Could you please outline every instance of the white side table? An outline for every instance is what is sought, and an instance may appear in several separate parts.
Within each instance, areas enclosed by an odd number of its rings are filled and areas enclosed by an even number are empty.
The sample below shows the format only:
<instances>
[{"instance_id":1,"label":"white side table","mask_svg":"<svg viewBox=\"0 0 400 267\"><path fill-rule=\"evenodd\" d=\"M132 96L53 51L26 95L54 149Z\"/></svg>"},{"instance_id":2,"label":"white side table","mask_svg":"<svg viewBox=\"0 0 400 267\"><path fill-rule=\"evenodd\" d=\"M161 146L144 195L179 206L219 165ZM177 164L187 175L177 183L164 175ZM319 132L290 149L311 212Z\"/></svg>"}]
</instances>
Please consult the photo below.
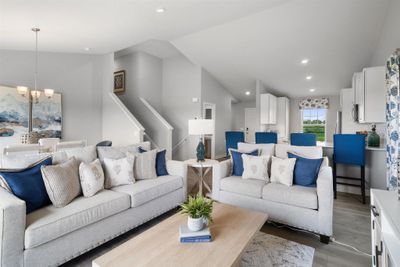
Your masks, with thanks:
<instances>
[{"instance_id":1,"label":"white side table","mask_svg":"<svg viewBox=\"0 0 400 267\"><path fill-rule=\"evenodd\" d=\"M207 189L209 193L211 193L211 189L209 185L205 182L204 177L208 174L210 170L212 170L213 165L218 164L217 160L206 159L206 160L201 162L197 162L197 159L190 159L185 161L185 164L189 167L193 169L198 178L199 192L199 194L203 195L203 184L206 189Z\"/></svg>"}]
</instances>

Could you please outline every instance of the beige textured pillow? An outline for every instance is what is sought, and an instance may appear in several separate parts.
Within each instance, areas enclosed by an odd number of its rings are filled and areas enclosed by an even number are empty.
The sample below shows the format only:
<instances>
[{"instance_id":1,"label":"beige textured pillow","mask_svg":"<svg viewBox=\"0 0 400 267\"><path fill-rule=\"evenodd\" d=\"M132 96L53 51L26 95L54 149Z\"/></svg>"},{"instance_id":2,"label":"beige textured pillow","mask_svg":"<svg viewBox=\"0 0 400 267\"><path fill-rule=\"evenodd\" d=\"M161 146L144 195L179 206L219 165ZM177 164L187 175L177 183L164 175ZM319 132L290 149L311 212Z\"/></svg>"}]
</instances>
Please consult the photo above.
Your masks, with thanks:
<instances>
[{"instance_id":1,"label":"beige textured pillow","mask_svg":"<svg viewBox=\"0 0 400 267\"><path fill-rule=\"evenodd\" d=\"M105 188L109 189L110 188L121 185L132 184L135 182L135 178L133 170L134 168L135 157L124 157L126 158L116 159L104 158L103 163L105 175Z\"/></svg>"},{"instance_id":2,"label":"beige textured pillow","mask_svg":"<svg viewBox=\"0 0 400 267\"><path fill-rule=\"evenodd\" d=\"M82 162L79 166L79 172L80 182L83 194L86 197L90 197L94 195L98 192L104 189L104 175L102 167L99 159L89 163Z\"/></svg>"},{"instance_id":3,"label":"beige textured pillow","mask_svg":"<svg viewBox=\"0 0 400 267\"><path fill-rule=\"evenodd\" d=\"M81 190L79 177L78 164L75 158L73 157L65 162L57 165L53 165L43 166L41 168L42 175L47 192L50 199L54 206L58 208L66 206L68 204L75 198L81 194Z\"/></svg>"},{"instance_id":4,"label":"beige textured pillow","mask_svg":"<svg viewBox=\"0 0 400 267\"><path fill-rule=\"evenodd\" d=\"M133 154L129 152L127 152L127 156L130 157L135 156L135 163L134 168L135 178L139 180L148 179L152 179L157 178L157 175L155 167L156 165L156 158L157 150L155 149L149 151L137 154Z\"/></svg>"}]
</instances>

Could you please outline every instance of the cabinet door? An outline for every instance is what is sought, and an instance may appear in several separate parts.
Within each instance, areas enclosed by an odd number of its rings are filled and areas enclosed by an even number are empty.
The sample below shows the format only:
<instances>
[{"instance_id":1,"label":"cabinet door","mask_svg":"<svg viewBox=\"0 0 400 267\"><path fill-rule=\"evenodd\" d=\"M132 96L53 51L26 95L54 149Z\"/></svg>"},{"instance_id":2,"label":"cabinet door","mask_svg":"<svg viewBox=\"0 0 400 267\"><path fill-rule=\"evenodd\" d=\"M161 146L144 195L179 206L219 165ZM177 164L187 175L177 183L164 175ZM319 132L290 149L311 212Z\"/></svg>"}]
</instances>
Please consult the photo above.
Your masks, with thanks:
<instances>
[{"instance_id":1,"label":"cabinet door","mask_svg":"<svg viewBox=\"0 0 400 267\"><path fill-rule=\"evenodd\" d=\"M364 72L360 72L355 74L355 78L354 97L354 104L357 104L358 106L357 114L359 123L364 123L365 121L365 98L364 77Z\"/></svg>"},{"instance_id":2,"label":"cabinet door","mask_svg":"<svg viewBox=\"0 0 400 267\"><path fill-rule=\"evenodd\" d=\"M275 96L271 95L270 98L270 104L269 117L270 124L276 124L277 110L277 98Z\"/></svg>"},{"instance_id":3,"label":"cabinet door","mask_svg":"<svg viewBox=\"0 0 400 267\"><path fill-rule=\"evenodd\" d=\"M270 111L270 98L268 94L261 94L260 97L260 123L263 124L269 124L270 122L269 109Z\"/></svg>"},{"instance_id":4,"label":"cabinet door","mask_svg":"<svg viewBox=\"0 0 400 267\"><path fill-rule=\"evenodd\" d=\"M365 117L364 121L370 123L377 123L386 121L385 111L386 101L386 90L385 71L385 67L374 67L364 69L364 86L365 94L364 107Z\"/></svg>"}]
</instances>

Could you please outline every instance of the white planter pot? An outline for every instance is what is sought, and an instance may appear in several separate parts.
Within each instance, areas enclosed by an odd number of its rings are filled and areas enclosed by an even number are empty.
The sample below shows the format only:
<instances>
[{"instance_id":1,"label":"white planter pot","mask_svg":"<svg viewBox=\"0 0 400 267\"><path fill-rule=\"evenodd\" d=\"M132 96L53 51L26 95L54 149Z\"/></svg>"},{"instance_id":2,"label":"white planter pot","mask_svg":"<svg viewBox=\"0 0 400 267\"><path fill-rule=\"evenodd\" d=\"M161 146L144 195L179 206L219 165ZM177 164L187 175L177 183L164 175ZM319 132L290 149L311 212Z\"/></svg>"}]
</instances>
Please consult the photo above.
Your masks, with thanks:
<instances>
[{"instance_id":1,"label":"white planter pot","mask_svg":"<svg viewBox=\"0 0 400 267\"><path fill-rule=\"evenodd\" d=\"M204 225L204 219L202 218L194 218L188 217L188 221L187 223L189 230L194 231L199 231L203 229Z\"/></svg>"}]
</instances>

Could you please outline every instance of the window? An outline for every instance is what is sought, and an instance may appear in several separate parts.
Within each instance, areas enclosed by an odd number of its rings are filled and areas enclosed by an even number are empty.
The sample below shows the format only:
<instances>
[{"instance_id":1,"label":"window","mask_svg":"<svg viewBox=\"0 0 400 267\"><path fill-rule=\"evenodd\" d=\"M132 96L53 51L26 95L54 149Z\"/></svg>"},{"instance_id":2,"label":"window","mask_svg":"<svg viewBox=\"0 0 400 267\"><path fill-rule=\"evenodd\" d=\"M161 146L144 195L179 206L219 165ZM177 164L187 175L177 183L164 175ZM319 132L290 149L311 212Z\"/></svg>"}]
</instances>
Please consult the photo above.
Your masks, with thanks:
<instances>
[{"instance_id":1,"label":"window","mask_svg":"<svg viewBox=\"0 0 400 267\"><path fill-rule=\"evenodd\" d=\"M316 134L317 140L318 141L325 141L325 136L326 136L325 132L326 126L326 109L320 109L317 108L313 109L303 109L302 112L302 117L303 133L312 133Z\"/></svg>"}]
</instances>

